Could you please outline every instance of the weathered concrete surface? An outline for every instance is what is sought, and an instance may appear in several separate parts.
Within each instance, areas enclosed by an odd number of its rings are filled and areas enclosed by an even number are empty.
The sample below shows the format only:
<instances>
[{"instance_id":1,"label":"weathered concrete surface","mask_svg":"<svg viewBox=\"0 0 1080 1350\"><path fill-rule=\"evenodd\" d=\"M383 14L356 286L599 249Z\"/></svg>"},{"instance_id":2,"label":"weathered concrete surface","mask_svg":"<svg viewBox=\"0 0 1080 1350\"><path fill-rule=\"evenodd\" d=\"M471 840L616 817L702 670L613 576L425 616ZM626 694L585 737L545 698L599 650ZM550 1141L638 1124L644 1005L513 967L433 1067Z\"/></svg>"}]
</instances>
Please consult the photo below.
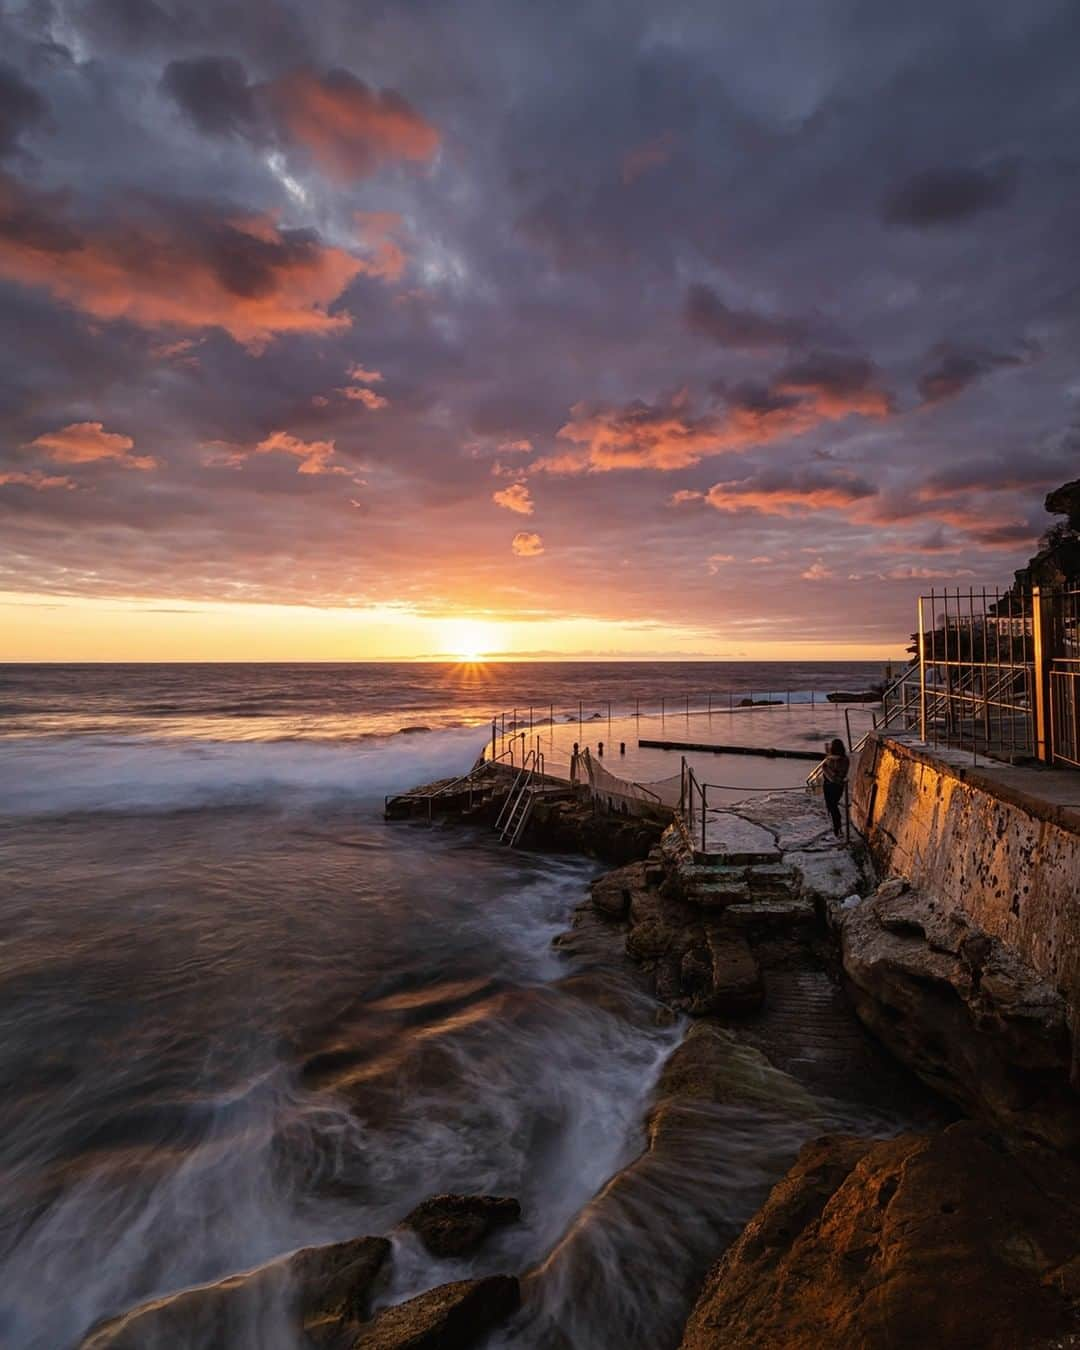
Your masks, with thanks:
<instances>
[{"instance_id":1,"label":"weathered concrete surface","mask_svg":"<svg viewBox=\"0 0 1080 1350\"><path fill-rule=\"evenodd\" d=\"M988 1119L1009 1133L1033 1138L1063 1150L1080 1152L1080 1099L1069 1087L1070 1041L1063 997L998 939L980 930L964 912L890 880L863 902L835 910L832 918L840 933L843 965L849 994L860 1018L882 1043L932 1087L971 1113Z\"/></svg>"},{"instance_id":2,"label":"weathered concrete surface","mask_svg":"<svg viewBox=\"0 0 1080 1350\"><path fill-rule=\"evenodd\" d=\"M844 1347L873 1350L935 1345L953 1350L1040 1350L1075 1345L1080 1326L1080 1181L1053 1156L1030 1148L1011 1155L983 1128L963 1121L935 1136L906 1135L883 1141L828 1136L806 1146L795 1165L708 1277L686 1327L681 1350L813 1350Z\"/></svg>"},{"instance_id":3,"label":"weathered concrete surface","mask_svg":"<svg viewBox=\"0 0 1080 1350\"><path fill-rule=\"evenodd\" d=\"M1038 771L999 766L975 769L957 762L958 756L935 753L885 737L871 735L859 758L853 777L852 816L865 835L880 875L898 874L945 905L963 911L980 928L1003 942L1065 997L1072 1042L1072 1081L1080 1089L1080 815L1061 801L1060 774L1046 776L1056 787L1045 799L1035 795L1042 777ZM1076 774L1076 799L1080 802L1080 774Z\"/></svg>"}]
</instances>

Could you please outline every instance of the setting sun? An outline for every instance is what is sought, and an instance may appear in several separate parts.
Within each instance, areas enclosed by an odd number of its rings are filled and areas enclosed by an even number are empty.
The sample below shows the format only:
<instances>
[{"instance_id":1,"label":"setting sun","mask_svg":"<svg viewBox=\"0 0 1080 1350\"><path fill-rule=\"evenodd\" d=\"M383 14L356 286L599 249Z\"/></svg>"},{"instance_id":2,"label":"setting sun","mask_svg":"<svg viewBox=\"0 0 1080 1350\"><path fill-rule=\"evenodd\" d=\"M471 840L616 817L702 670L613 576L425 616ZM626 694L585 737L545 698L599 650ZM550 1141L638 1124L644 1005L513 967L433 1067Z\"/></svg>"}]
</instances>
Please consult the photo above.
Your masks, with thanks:
<instances>
[{"instance_id":1,"label":"setting sun","mask_svg":"<svg viewBox=\"0 0 1080 1350\"><path fill-rule=\"evenodd\" d=\"M442 626L442 649L447 655L462 661L476 662L483 659L494 650L498 650L499 644L496 626L488 622L473 620L448 620Z\"/></svg>"}]
</instances>

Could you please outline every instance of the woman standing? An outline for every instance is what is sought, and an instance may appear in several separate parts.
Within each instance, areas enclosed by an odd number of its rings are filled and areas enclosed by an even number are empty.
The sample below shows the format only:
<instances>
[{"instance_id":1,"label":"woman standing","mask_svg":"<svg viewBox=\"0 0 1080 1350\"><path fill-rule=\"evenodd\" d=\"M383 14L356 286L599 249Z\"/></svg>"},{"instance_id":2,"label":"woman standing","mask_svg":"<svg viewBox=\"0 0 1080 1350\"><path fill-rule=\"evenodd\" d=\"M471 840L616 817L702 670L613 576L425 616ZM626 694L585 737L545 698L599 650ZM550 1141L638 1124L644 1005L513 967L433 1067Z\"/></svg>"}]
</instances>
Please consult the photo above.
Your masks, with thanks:
<instances>
[{"instance_id":1,"label":"woman standing","mask_svg":"<svg viewBox=\"0 0 1080 1350\"><path fill-rule=\"evenodd\" d=\"M843 741L839 737L826 744L826 756L823 768L823 786L825 802L831 819L834 833L838 838L841 834L842 822L840 805L844 798L850 763Z\"/></svg>"}]
</instances>

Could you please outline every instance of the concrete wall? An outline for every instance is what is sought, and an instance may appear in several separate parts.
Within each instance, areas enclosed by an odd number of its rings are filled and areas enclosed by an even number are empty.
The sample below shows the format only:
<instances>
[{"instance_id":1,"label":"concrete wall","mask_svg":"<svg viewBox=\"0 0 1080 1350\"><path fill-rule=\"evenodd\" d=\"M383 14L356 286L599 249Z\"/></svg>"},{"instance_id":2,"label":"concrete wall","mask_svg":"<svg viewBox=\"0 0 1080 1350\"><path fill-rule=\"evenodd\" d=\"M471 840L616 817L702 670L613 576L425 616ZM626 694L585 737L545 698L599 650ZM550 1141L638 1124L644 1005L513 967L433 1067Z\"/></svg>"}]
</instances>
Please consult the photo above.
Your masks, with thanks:
<instances>
[{"instance_id":1,"label":"concrete wall","mask_svg":"<svg viewBox=\"0 0 1080 1350\"><path fill-rule=\"evenodd\" d=\"M1003 941L1063 994L1069 1004L1074 1048L1080 1047L1080 813L1053 801L1062 797L1060 775L1041 781L1058 789L1040 794L1038 771L995 766L979 769L948 751L929 751L882 736L871 735L855 767L852 791L853 824L866 836L880 875L901 874L929 895L966 912L976 924ZM1074 802L1080 803L1080 773L1076 773Z\"/></svg>"}]
</instances>

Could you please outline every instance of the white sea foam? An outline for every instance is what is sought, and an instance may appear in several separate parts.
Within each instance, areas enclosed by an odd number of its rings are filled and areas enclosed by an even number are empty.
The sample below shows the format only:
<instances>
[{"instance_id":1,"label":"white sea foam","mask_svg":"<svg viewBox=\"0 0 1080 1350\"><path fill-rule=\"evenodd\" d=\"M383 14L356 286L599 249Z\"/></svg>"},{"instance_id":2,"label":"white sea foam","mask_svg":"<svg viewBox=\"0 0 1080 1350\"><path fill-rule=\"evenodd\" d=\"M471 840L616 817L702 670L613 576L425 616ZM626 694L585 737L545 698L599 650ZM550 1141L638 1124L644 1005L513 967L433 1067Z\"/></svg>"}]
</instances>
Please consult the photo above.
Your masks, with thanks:
<instances>
[{"instance_id":1,"label":"white sea foam","mask_svg":"<svg viewBox=\"0 0 1080 1350\"><path fill-rule=\"evenodd\" d=\"M467 772L485 744L485 733L473 727L398 735L347 744L295 741L256 742L135 740L91 737L10 739L0 742L0 815L28 816L90 812L160 812L223 806L311 804L328 801L370 803L419 783Z\"/></svg>"}]
</instances>

